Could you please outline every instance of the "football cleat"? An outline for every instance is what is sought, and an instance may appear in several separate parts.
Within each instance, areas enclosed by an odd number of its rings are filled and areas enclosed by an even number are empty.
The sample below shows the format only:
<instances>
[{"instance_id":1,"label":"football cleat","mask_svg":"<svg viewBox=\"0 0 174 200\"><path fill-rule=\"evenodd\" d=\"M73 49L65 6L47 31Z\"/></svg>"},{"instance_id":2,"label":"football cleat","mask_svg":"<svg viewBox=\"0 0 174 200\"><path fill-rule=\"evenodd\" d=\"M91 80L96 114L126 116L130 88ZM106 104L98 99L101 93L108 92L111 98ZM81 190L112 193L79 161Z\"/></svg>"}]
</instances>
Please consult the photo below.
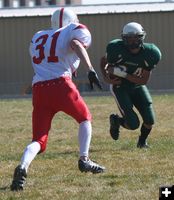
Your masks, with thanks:
<instances>
[{"instance_id":1,"label":"football cleat","mask_svg":"<svg viewBox=\"0 0 174 200\"><path fill-rule=\"evenodd\" d=\"M105 171L105 167L101 166L95 162L90 160L90 159L85 161L80 159L78 162L78 166L80 171L83 172L92 172L93 174L100 173L104 172Z\"/></svg>"},{"instance_id":2,"label":"football cleat","mask_svg":"<svg viewBox=\"0 0 174 200\"><path fill-rule=\"evenodd\" d=\"M118 140L119 136L119 127L120 129L119 116L117 115L111 114L110 117L110 133L111 137L115 140Z\"/></svg>"},{"instance_id":3,"label":"football cleat","mask_svg":"<svg viewBox=\"0 0 174 200\"><path fill-rule=\"evenodd\" d=\"M147 140L142 140L141 137L139 137L137 145L137 148L149 148L149 146L146 141Z\"/></svg>"},{"instance_id":4,"label":"football cleat","mask_svg":"<svg viewBox=\"0 0 174 200\"><path fill-rule=\"evenodd\" d=\"M26 180L27 175L26 170L21 168L21 165L20 165L16 167L14 172L13 179L12 183L10 187L11 191L16 191L23 190L24 184Z\"/></svg>"}]
</instances>

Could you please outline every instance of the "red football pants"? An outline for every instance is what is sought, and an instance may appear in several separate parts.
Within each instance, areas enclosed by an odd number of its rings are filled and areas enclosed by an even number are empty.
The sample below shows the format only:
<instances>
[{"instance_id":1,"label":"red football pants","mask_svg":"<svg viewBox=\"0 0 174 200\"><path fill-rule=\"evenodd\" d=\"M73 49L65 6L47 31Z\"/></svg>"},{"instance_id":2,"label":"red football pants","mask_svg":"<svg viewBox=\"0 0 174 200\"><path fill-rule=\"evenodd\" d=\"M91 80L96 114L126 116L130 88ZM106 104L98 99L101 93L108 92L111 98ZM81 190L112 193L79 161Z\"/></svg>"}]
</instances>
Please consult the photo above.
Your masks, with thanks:
<instances>
[{"instance_id":1,"label":"red football pants","mask_svg":"<svg viewBox=\"0 0 174 200\"><path fill-rule=\"evenodd\" d=\"M57 112L62 111L71 116L79 123L80 123L86 120L91 120L91 115L89 110L86 104L83 99L80 95L75 85L69 77L62 77L57 79L40 82L34 84L32 89L33 93L33 111L32 115L33 141L39 142L41 146L41 152L45 150L47 142L48 136L49 131L51 127L51 122L54 116Z\"/></svg>"}]
</instances>

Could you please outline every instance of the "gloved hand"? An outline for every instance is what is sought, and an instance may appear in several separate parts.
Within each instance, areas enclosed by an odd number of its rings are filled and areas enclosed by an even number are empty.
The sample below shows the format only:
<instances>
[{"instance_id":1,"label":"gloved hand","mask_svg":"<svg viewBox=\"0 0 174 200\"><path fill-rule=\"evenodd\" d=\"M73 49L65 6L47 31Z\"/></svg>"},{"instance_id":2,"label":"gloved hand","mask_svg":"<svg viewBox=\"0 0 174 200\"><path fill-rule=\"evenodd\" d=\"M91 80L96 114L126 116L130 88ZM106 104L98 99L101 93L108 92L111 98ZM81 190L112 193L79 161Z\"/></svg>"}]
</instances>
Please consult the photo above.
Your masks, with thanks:
<instances>
[{"instance_id":1,"label":"gloved hand","mask_svg":"<svg viewBox=\"0 0 174 200\"><path fill-rule=\"evenodd\" d=\"M102 88L101 84L99 80L96 72L92 70L91 69L88 73L88 77L91 89L93 90L94 88L94 84L97 85L98 88L102 90Z\"/></svg>"},{"instance_id":2,"label":"gloved hand","mask_svg":"<svg viewBox=\"0 0 174 200\"><path fill-rule=\"evenodd\" d=\"M127 76L127 72L125 71L125 67L120 65L119 65L115 67L114 66L113 73L113 74L118 76L119 77L125 78Z\"/></svg>"}]
</instances>

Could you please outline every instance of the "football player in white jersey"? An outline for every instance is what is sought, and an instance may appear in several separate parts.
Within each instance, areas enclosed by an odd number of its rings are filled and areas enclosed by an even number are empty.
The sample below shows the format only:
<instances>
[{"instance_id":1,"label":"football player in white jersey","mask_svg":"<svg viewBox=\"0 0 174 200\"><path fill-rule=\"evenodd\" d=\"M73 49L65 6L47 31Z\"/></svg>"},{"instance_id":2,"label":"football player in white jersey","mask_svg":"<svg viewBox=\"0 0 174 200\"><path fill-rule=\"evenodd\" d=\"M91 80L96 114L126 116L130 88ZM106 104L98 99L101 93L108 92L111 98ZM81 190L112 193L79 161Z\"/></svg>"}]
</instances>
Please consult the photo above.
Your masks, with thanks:
<instances>
[{"instance_id":1,"label":"football player in white jersey","mask_svg":"<svg viewBox=\"0 0 174 200\"><path fill-rule=\"evenodd\" d=\"M77 69L81 61L87 70L91 88L95 83L101 90L101 86L97 75L90 61L90 59L86 50L91 45L91 35L87 27L79 23L77 16L73 11L66 8L60 8L54 12L51 18L51 28L47 30L43 30L36 33L33 37L30 46L31 61L35 74L32 81L33 103L32 124L33 134L32 143L27 146L21 159L21 163L15 169L13 179L11 186L11 190L14 191L22 190L27 176L27 171L29 166L38 153L43 152L46 148L47 141L52 119L57 112L62 111L71 116L79 123L79 130L78 134L79 142L79 149L80 153L78 163L79 170L83 172L102 173L105 169L105 167L99 165L89 159L89 150L91 139L92 130L91 123L91 115L89 110L76 87L72 81L72 75Z\"/></svg>"}]
</instances>

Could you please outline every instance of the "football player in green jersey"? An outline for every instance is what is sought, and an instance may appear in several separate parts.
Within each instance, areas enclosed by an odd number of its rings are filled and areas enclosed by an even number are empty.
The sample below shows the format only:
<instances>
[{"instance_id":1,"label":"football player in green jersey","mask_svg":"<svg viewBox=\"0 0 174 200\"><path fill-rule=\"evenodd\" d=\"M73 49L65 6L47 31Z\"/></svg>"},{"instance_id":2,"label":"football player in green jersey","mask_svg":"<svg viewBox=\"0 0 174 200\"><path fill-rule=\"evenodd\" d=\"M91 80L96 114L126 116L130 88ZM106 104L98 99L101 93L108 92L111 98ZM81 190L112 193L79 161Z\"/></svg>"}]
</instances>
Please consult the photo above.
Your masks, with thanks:
<instances>
[{"instance_id":1,"label":"football player in green jersey","mask_svg":"<svg viewBox=\"0 0 174 200\"><path fill-rule=\"evenodd\" d=\"M151 43L144 43L146 33L141 25L135 22L130 22L124 26L121 37L123 39L116 39L112 41L107 45L106 52L106 56L104 61L102 61L101 66L102 73L106 82L111 83L110 89L115 99L121 114L121 117L117 114L110 114L110 131L111 137L116 141L119 137L119 132L120 126L130 130L136 130L140 125L140 121L137 114L134 110L134 106L137 109L142 118L143 122L141 126L140 133L141 131L137 144L138 148L148 148L147 138L152 129L152 127L155 121L155 117L154 110L152 104L152 99L150 94L146 86L153 68L154 69L161 58L161 53L158 47Z\"/></svg>"}]
</instances>

